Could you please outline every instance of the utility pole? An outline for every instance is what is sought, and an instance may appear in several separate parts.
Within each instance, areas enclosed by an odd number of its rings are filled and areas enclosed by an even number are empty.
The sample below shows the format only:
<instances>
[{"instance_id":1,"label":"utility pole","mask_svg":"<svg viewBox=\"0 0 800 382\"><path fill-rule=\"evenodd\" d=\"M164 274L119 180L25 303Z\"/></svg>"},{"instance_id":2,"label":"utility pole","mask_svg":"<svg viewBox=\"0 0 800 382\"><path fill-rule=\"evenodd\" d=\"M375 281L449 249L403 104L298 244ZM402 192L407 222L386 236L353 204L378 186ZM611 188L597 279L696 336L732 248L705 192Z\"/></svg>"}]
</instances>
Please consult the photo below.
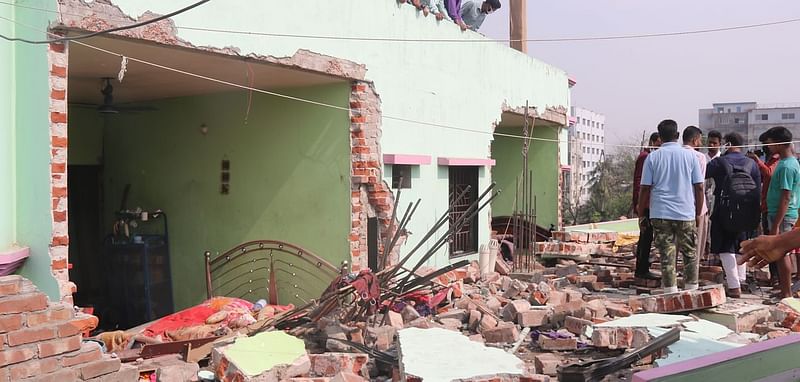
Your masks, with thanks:
<instances>
[{"instance_id":1,"label":"utility pole","mask_svg":"<svg viewBox=\"0 0 800 382\"><path fill-rule=\"evenodd\" d=\"M515 49L527 54L527 41L521 41L527 39L527 23L526 0L509 0L510 11L509 12L509 19L510 41L511 39L510 46Z\"/></svg>"}]
</instances>

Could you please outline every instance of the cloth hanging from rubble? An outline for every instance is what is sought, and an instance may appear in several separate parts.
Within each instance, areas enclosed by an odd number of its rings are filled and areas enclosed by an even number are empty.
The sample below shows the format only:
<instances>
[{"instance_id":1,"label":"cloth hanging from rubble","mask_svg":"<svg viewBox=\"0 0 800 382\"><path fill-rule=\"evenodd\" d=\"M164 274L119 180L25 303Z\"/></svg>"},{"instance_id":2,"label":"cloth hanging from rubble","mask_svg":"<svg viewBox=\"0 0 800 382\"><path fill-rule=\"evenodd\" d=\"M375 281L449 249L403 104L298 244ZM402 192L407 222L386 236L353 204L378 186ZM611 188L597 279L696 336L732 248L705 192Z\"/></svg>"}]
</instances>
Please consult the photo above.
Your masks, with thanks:
<instances>
[{"instance_id":1,"label":"cloth hanging from rubble","mask_svg":"<svg viewBox=\"0 0 800 382\"><path fill-rule=\"evenodd\" d=\"M377 302L379 301L381 293L379 280L370 269L365 269L360 272L350 284L354 288L364 304L367 304L368 312L373 315L377 309Z\"/></svg>"}]
</instances>

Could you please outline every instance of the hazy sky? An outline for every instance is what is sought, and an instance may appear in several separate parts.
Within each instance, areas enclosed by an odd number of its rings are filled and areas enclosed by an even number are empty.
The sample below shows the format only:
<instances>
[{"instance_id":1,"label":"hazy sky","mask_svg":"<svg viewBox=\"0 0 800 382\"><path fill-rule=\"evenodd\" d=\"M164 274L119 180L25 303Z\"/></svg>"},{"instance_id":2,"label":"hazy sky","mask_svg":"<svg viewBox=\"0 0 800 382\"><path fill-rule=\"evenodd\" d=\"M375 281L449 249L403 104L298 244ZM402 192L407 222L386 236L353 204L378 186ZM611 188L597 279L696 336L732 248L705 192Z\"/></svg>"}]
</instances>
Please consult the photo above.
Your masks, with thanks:
<instances>
[{"instance_id":1,"label":"hazy sky","mask_svg":"<svg viewBox=\"0 0 800 382\"><path fill-rule=\"evenodd\" d=\"M565 70L578 81L572 92L573 104L606 114L606 140L610 143L638 142L643 130L654 131L660 119L674 118L681 127L698 122L698 108L708 108L715 102L756 101L762 103L800 102L800 21L776 26L685 36L609 41L528 43L528 54ZM528 38L549 38L671 32L734 26L800 18L800 1L697 0L646 1L638 0L559 0L555 1L528 1ZM502 0L504 6L486 19L480 31L491 38L508 38L508 1Z\"/></svg>"}]
</instances>

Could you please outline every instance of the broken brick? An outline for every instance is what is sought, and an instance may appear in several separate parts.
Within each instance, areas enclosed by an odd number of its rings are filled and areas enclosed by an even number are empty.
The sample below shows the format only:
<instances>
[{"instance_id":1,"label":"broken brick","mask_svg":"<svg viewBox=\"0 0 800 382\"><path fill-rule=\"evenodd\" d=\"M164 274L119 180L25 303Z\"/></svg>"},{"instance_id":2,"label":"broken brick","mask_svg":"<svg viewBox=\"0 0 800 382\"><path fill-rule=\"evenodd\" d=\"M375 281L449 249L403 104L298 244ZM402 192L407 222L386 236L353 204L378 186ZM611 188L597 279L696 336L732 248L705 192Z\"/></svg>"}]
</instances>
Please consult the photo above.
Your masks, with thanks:
<instances>
[{"instance_id":1,"label":"broken brick","mask_svg":"<svg viewBox=\"0 0 800 382\"><path fill-rule=\"evenodd\" d=\"M596 347L600 347L614 349L638 348L644 345L650 340L650 336L646 328L618 327L600 327L594 326L592 334L592 344Z\"/></svg>"},{"instance_id":2,"label":"broken brick","mask_svg":"<svg viewBox=\"0 0 800 382\"><path fill-rule=\"evenodd\" d=\"M575 337L565 338L550 338L544 335L540 335L538 340L538 344L541 349L546 350L556 351L577 350L577 340Z\"/></svg>"},{"instance_id":3,"label":"broken brick","mask_svg":"<svg viewBox=\"0 0 800 382\"><path fill-rule=\"evenodd\" d=\"M556 290L551 290L548 294L547 304L550 305L559 305L564 303L567 302L567 294L564 292Z\"/></svg>"},{"instance_id":4,"label":"broken brick","mask_svg":"<svg viewBox=\"0 0 800 382\"><path fill-rule=\"evenodd\" d=\"M503 256L497 256L496 259L495 268L495 272L497 272L502 275L507 275L511 273L511 268L507 262L501 257Z\"/></svg>"},{"instance_id":5,"label":"broken brick","mask_svg":"<svg viewBox=\"0 0 800 382\"><path fill-rule=\"evenodd\" d=\"M543 353L541 354L537 354L534 358L534 362L537 373L546 375L551 376L557 376L557 369L561 362L560 358L554 354L550 353Z\"/></svg>"},{"instance_id":6,"label":"broken brick","mask_svg":"<svg viewBox=\"0 0 800 382\"><path fill-rule=\"evenodd\" d=\"M507 321L513 321L517 318L517 314L531 309L531 305L528 301L524 300L514 300L506 305L503 309L501 314L503 319Z\"/></svg>"},{"instance_id":7,"label":"broken brick","mask_svg":"<svg viewBox=\"0 0 800 382\"><path fill-rule=\"evenodd\" d=\"M661 294L652 296L638 297L632 297L629 301L629 305L633 311L642 310L646 312L659 313L673 313L698 310L711 308L725 303L726 297L723 285L718 284L699 288L694 290L680 291L676 293Z\"/></svg>"},{"instance_id":8,"label":"broken brick","mask_svg":"<svg viewBox=\"0 0 800 382\"><path fill-rule=\"evenodd\" d=\"M596 299L589 301L586 305L586 309L588 318L603 317L607 316L607 310L605 304L605 302L601 300Z\"/></svg>"},{"instance_id":9,"label":"broken brick","mask_svg":"<svg viewBox=\"0 0 800 382\"><path fill-rule=\"evenodd\" d=\"M387 318L387 324L399 330L404 328L404 322L403 318L401 314L393 311L392 310L388 310L386 318Z\"/></svg>"},{"instance_id":10,"label":"broken brick","mask_svg":"<svg viewBox=\"0 0 800 382\"><path fill-rule=\"evenodd\" d=\"M627 317L633 314L632 313L629 307L625 305L611 302L607 301L605 304L606 309L609 316L617 318L618 317Z\"/></svg>"},{"instance_id":11,"label":"broken brick","mask_svg":"<svg viewBox=\"0 0 800 382\"><path fill-rule=\"evenodd\" d=\"M591 327L594 322L575 317L567 316L565 320L564 328L570 332L576 335L580 336L585 334L587 327Z\"/></svg>"},{"instance_id":12,"label":"broken brick","mask_svg":"<svg viewBox=\"0 0 800 382\"><path fill-rule=\"evenodd\" d=\"M462 309L451 309L446 312L438 314L437 316L440 320L443 319L454 319L458 320L462 322L466 322L468 315L466 310Z\"/></svg>"},{"instance_id":13,"label":"broken brick","mask_svg":"<svg viewBox=\"0 0 800 382\"><path fill-rule=\"evenodd\" d=\"M517 341L519 337L519 331L515 325L505 323L505 324L483 331L482 334L484 338L487 343L509 343Z\"/></svg>"},{"instance_id":14,"label":"broken brick","mask_svg":"<svg viewBox=\"0 0 800 382\"><path fill-rule=\"evenodd\" d=\"M563 323L564 319L568 316L580 317L584 317L585 309L585 303L582 299L577 301L571 301L554 307L552 319L552 322L559 324Z\"/></svg>"},{"instance_id":15,"label":"broken brick","mask_svg":"<svg viewBox=\"0 0 800 382\"><path fill-rule=\"evenodd\" d=\"M516 322L522 327L537 327L545 325L549 323L552 311L548 309L533 309L517 313Z\"/></svg>"}]
</instances>

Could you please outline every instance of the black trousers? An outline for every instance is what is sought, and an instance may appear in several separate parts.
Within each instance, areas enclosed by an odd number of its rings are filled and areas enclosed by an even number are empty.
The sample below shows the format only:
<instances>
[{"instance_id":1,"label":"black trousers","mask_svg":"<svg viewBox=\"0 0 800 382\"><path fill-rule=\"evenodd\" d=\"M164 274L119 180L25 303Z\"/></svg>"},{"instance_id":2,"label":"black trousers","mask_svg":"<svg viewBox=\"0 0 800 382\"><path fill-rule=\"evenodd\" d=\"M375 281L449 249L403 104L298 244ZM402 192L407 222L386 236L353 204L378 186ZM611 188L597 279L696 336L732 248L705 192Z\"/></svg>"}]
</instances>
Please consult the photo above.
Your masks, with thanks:
<instances>
[{"instance_id":1,"label":"black trousers","mask_svg":"<svg viewBox=\"0 0 800 382\"><path fill-rule=\"evenodd\" d=\"M640 224L640 235L636 250L636 264L635 275L643 275L650 272L650 254L653 241L653 227L649 220L649 210L645 210L645 216L639 218L645 220L644 224Z\"/></svg>"}]
</instances>

